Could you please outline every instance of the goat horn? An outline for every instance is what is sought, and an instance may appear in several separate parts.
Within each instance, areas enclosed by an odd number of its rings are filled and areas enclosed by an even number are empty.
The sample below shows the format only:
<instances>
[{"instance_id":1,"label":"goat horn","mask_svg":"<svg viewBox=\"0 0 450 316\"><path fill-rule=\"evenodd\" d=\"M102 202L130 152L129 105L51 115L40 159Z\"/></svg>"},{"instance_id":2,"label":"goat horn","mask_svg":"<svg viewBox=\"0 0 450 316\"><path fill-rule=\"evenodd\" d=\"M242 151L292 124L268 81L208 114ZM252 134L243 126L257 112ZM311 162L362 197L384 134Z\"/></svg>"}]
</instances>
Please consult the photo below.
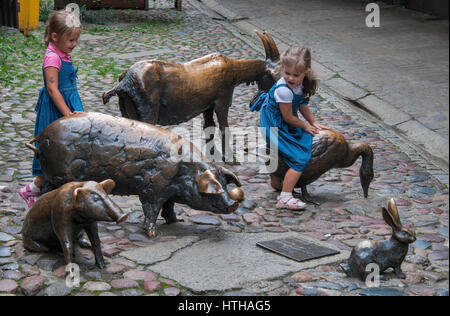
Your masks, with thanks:
<instances>
[{"instance_id":1,"label":"goat horn","mask_svg":"<svg viewBox=\"0 0 450 316\"><path fill-rule=\"evenodd\" d=\"M272 57L271 55L273 61L279 61L280 57L280 54L276 44L274 40L271 35L267 32L263 32L266 37L272 53Z\"/></svg>"},{"instance_id":2,"label":"goat horn","mask_svg":"<svg viewBox=\"0 0 450 316\"><path fill-rule=\"evenodd\" d=\"M266 55L266 59L272 59L272 52L269 44L266 37L264 37L262 33L257 30L254 30L255 32L262 41L264 46Z\"/></svg>"}]
</instances>

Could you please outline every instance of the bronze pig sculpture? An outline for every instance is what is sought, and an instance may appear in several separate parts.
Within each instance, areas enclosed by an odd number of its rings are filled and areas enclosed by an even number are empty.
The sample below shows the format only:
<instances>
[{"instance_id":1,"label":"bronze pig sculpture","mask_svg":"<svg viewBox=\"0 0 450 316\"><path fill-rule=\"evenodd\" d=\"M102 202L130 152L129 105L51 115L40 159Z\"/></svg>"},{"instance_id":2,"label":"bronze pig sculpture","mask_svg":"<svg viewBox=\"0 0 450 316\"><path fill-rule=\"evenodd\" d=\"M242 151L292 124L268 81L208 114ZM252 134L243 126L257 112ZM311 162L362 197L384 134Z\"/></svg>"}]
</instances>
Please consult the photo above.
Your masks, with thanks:
<instances>
[{"instance_id":1,"label":"bronze pig sculpture","mask_svg":"<svg viewBox=\"0 0 450 316\"><path fill-rule=\"evenodd\" d=\"M156 221L160 210L167 223L177 222L174 210L174 203L186 204L195 209L224 213L234 212L238 206L238 201L233 200L227 191L227 185L232 183L240 187L240 182L236 175L225 168L206 162L199 151L191 143L175 133L143 122L93 112L76 114L66 118L62 118L49 125L43 132L26 145L35 151L45 177L44 185L59 186L67 182L91 180L100 181L110 178L117 184L112 193L120 195L138 195L144 209L146 233L152 237L156 236ZM39 143L39 150L32 145L35 140ZM189 159L178 159L183 155L187 155ZM240 196L234 192L232 196Z\"/></svg>"},{"instance_id":2,"label":"bronze pig sculpture","mask_svg":"<svg viewBox=\"0 0 450 316\"><path fill-rule=\"evenodd\" d=\"M47 252L62 249L66 265L73 262L73 241L78 240L85 230L90 241L97 266L102 269L106 267L102 254L100 240L98 234L97 221L115 222L119 223L126 219L128 215L123 212L120 207L109 198L108 193L114 188L115 184L113 180L108 179L100 183L94 181L82 182L69 182L59 188L44 194L40 197L27 214L22 228L23 244L26 249L37 252Z\"/></svg>"},{"instance_id":3,"label":"bronze pig sculpture","mask_svg":"<svg viewBox=\"0 0 450 316\"><path fill-rule=\"evenodd\" d=\"M222 156L224 160L225 144L225 131L228 126L228 112L231 105L234 88L241 83L257 82L262 86L266 79L271 77L270 71L274 66L271 55L267 55L266 49L266 61L256 59L236 60L225 56L219 53L214 53L183 64L173 63L156 60L148 60L137 62L119 76L119 83L111 90L103 94L103 104L108 103L111 97L117 94L119 98L119 107L123 117L129 118L153 124L166 125L172 125L186 122L203 112L204 122L204 129L215 126L213 114L216 114L222 136ZM262 39L265 46L271 41L275 47L270 35ZM207 135L209 141L213 140L214 135Z\"/></svg>"},{"instance_id":4,"label":"bronze pig sculpture","mask_svg":"<svg viewBox=\"0 0 450 316\"><path fill-rule=\"evenodd\" d=\"M393 233L392 237L388 240L382 241L377 241L365 240L358 244L352 251L346 265L341 263L340 267L348 276L358 278L365 282L370 271L366 271L369 264L375 264L379 267L379 272L382 273L389 268L393 268L396 276L403 279L407 278L401 269L401 265L408 252L409 244L416 240L415 233L408 229L402 226L397 208L394 199L391 199L388 204L388 209L382 207L382 216L386 223L392 227Z\"/></svg>"},{"instance_id":5,"label":"bronze pig sculpture","mask_svg":"<svg viewBox=\"0 0 450 316\"><path fill-rule=\"evenodd\" d=\"M295 187L301 188L302 194L302 199L307 202L317 203L312 200L307 190L306 186L316 180L323 174L333 168L346 168L352 166L361 155L362 161L359 172L361 185L364 193L364 197L368 197L369 186L374 177L373 164L374 156L372 148L367 143L363 142L347 143L342 134L332 130L323 130L313 137L312 146L312 157ZM271 176L271 184L274 189L281 191L284 177L289 167L279 155L277 170Z\"/></svg>"}]
</instances>

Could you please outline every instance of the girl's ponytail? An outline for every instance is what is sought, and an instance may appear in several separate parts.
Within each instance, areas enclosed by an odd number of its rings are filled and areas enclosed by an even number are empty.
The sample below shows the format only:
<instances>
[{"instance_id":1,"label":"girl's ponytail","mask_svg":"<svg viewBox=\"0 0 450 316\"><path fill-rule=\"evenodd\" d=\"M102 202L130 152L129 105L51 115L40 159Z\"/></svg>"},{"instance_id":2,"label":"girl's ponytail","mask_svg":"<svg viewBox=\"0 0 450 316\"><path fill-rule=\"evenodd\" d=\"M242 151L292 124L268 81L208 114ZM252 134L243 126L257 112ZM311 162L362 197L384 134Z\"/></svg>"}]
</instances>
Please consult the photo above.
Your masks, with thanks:
<instances>
[{"instance_id":1,"label":"girl's ponytail","mask_svg":"<svg viewBox=\"0 0 450 316\"><path fill-rule=\"evenodd\" d=\"M51 34L54 33L58 34L58 36L63 36L72 33L76 28L82 28L81 24L78 18L72 12L65 10L61 10L55 12L51 14L47 22L45 31L44 36L44 42L48 45L51 41Z\"/></svg>"},{"instance_id":2,"label":"girl's ponytail","mask_svg":"<svg viewBox=\"0 0 450 316\"><path fill-rule=\"evenodd\" d=\"M317 91L318 85L318 81L315 74L314 73L310 67L307 72L303 81L303 89L304 95L309 97L315 95Z\"/></svg>"}]
</instances>

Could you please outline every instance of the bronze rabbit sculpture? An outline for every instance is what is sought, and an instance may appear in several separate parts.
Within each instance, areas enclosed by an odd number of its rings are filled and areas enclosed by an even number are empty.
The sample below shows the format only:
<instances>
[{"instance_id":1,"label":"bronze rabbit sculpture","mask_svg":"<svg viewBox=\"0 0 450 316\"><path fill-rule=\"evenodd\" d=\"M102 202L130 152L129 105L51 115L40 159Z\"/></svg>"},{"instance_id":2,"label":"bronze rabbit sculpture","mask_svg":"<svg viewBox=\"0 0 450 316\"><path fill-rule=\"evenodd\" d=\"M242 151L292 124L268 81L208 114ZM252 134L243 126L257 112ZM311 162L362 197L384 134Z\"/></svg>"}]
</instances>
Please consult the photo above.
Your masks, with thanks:
<instances>
[{"instance_id":1,"label":"bronze rabbit sculpture","mask_svg":"<svg viewBox=\"0 0 450 316\"><path fill-rule=\"evenodd\" d=\"M380 274L389 268L393 268L396 276L402 279L407 278L401 269L401 265L408 252L409 244L416 240L415 233L408 229L402 226L397 207L393 198L389 200L388 209L382 207L382 212L383 218L387 224L391 226L393 230L393 235L389 240L379 241L365 240L358 244L352 251L346 265L341 263L340 267L348 276L358 278L365 281L369 273L366 269L369 264L374 264L378 265Z\"/></svg>"}]
</instances>

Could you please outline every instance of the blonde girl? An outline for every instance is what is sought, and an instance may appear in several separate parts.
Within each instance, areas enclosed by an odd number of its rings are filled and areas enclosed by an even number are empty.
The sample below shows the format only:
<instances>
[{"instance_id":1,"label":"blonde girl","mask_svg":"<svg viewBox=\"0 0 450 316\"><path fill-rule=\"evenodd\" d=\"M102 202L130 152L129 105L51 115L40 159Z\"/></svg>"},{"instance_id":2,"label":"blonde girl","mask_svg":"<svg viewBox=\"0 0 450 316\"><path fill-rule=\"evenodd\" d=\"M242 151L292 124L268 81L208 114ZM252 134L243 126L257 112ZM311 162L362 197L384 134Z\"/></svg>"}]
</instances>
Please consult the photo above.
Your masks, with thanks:
<instances>
[{"instance_id":1,"label":"blonde girl","mask_svg":"<svg viewBox=\"0 0 450 316\"><path fill-rule=\"evenodd\" d=\"M290 168L286 173L283 183L282 191L277 200L276 208L299 210L306 208L306 204L292 195L294 188L311 157L312 137L320 131L329 128L316 122L308 106L310 96L315 95L317 88L317 81L311 68L311 54L308 48L293 46L281 55L280 64L275 71L275 76L281 77L266 95L261 106L260 126L266 128L266 142L278 143L278 154L287 164ZM271 127L277 128L277 134L269 132ZM305 120L299 119L298 112L300 112Z\"/></svg>"},{"instance_id":2,"label":"blonde girl","mask_svg":"<svg viewBox=\"0 0 450 316\"><path fill-rule=\"evenodd\" d=\"M82 27L77 16L66 10L54 12L50 17L47 24L44 39L47 46L42 66L44 83L44 87L41 89L35 110L37 111L34 136L40 134L43 129L51 123L61 117L70 115L76 112L84 111L81 99L78 93L76 80L78 67L76 70L71 61L71 56L73 49L77 46L80 35L82 31ZM30 208L40 193L40 187L44 180L44 176L40 168L38 161L35 156L33 163L32 173L35 177L34 181L19 190L19 194L25 201Z\"/></svg>"}]
</instances>

